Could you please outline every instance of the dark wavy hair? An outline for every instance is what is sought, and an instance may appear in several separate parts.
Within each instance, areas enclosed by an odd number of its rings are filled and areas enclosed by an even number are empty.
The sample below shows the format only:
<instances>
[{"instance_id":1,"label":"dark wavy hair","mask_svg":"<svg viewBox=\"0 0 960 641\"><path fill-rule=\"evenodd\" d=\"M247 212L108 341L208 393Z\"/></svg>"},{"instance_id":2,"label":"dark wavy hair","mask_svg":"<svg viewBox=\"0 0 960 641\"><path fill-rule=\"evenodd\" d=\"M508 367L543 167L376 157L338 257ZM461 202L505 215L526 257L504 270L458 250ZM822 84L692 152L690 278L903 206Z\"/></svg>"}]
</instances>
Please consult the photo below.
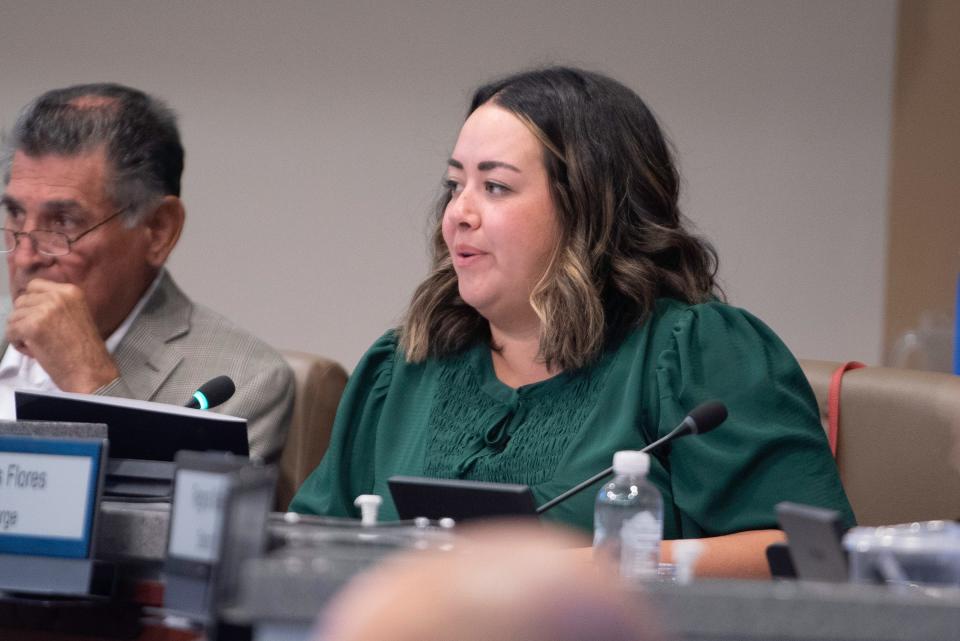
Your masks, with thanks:
<instances>
[{"instance_id":1,"label":"dark wavy hair","mask_svg":"<svg viewBox=\"0 0 960 641\"><path fill-rule=\"evenodd\" d=\"M184 156L175 115L164 102L137 89L113 83L97 83L77 85L49 91L38 97L22 110L11 133L4 137L0 159L4 182L9 183L13 155L18 150L34 158L48 154L75 156L104 146L112 172L106 189L116 206L129 208L124 217L130 223L136 222L143 213L143 206L166 195L180 195Z\"/></svg>"},{"instance_id":2,"label":"dark wavy hair","mask_svg":"<svg viewBox=\"0 0 960 641\"><path fill-rule=\"evenodd\" d=\"M480 87L474 95L467 115L488 102L507 110L523 121L543 145L543 156L560 228L560 243L546 272L529 299L541 321L540 356L551 368L575 369L592 363L609 344L617 342L647 318L657 298L670 297L693 303L724 297L716 281L717 257L711 245L688 230L678 205L680 180L669 145L651 111L635 92L607 76L574 68L556 67L519 73ZM451 196L445 192L436 205L431 272L417 289L400 330L400 344L410 362L449 355L480 341L490 341L490 329L485 319L459 296L457 277L441 231L442 216Z\"/></svg>"}]
</instances>

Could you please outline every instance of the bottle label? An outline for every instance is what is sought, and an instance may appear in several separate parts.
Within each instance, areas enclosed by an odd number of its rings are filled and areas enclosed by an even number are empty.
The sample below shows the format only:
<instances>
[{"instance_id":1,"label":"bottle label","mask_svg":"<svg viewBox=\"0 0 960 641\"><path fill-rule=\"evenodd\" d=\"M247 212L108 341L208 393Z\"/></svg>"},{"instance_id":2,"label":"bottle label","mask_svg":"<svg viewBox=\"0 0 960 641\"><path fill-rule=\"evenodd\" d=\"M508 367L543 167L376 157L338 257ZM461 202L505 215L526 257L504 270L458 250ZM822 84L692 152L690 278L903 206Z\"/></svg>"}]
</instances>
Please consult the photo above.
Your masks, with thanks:
<instances>
[{"instance_id":1,"label":"bottle label","mask_svg":"<svg viewBox=\"0 0 960 641\"><path fill-rule=\"evenodd\" d=\"M624 579L651 579L657 576L660 552L660 543L662 536L662 526L659 520L648 510L637 514L624 522L620 533L621 541L620 573Z\"/></svg>"}]
</instances>

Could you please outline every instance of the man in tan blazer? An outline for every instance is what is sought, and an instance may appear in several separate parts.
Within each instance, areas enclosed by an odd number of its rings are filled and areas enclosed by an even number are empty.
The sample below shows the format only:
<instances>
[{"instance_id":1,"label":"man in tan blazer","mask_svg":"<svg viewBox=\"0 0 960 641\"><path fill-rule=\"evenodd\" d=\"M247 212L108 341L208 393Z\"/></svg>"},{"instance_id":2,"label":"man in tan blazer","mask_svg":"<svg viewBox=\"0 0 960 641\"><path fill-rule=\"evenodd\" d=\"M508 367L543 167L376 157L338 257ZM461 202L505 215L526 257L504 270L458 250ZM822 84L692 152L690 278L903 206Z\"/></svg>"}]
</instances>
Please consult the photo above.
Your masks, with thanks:
<instances>
[{"instance_id":1,"label":"man in tan blazer","mask_svg":"<svg viewBox=\"0 0 960 641\"><path fill-rule=\"evenodd\" d=\"M12 417L12 389L21 388L104 394L184 405L198 386L216 375L226 374L235 380L238 392L218 410L247 419L251 457L275 460L283 443L292 407L292 374L279 354L223 317L188 300L163 268L183 229L185 211L179 196L184 156L174 115L162 102L135 89L111 84L75 86L46 93L25 108L4 144L2 160L5 188L0 204L13 308L7 316L0 372L0 417Z\"/></svg>"}]
</instances>

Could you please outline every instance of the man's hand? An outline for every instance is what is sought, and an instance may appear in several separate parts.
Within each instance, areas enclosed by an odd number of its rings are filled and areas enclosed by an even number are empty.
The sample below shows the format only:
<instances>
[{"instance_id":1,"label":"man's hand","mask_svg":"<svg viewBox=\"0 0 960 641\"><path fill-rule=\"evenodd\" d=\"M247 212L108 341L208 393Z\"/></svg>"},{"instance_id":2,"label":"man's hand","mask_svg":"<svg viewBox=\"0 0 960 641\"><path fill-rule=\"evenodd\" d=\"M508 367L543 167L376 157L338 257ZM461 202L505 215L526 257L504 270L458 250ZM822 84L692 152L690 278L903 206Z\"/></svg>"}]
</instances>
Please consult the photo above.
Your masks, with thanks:
<instances>
[{"instance_id":1,"label":"man's hand","mask_svg":"<svg viewBox=\"0 0 960 641\"><path fill-rule=\"evenodd\" d=\"M119 372L102 339L87 305L82 291L77 286L35 278L28 283L26 289L14 302L14 308L7 320L6 337L12 346L25 355L35 358L62 391L90 393L117 378Z\"/></svg>"}]
</instances>

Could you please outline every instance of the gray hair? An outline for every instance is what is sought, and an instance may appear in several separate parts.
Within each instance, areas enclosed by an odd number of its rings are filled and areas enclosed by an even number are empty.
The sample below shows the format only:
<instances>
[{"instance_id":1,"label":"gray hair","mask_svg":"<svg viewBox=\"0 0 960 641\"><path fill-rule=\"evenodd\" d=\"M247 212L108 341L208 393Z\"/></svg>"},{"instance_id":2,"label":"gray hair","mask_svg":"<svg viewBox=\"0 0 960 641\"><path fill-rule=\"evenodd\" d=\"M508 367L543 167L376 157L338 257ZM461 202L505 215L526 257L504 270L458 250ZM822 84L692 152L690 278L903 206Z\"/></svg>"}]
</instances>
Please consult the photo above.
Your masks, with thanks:
<instances>
[{"instance_id":1,"label":"gray hair","mask_svg":"<svg viewBox=\"0 0 960 641\"><path fill-rule=\"evenodd\" d=\"M20 151L34 158L49 154L72 156L90 152L100 147L105 149L112 176L106 187L108 195L117 207L125 209L124 220L131 226L141 221L148 205L167 195L179 196L184 154L174 112L162 101L139 90L113 83L79 85L48 91L27 105L21 112L11 132L4 136L0 158L4 183L8 185L14 153Z\"/></svg>"}]
</instances>

